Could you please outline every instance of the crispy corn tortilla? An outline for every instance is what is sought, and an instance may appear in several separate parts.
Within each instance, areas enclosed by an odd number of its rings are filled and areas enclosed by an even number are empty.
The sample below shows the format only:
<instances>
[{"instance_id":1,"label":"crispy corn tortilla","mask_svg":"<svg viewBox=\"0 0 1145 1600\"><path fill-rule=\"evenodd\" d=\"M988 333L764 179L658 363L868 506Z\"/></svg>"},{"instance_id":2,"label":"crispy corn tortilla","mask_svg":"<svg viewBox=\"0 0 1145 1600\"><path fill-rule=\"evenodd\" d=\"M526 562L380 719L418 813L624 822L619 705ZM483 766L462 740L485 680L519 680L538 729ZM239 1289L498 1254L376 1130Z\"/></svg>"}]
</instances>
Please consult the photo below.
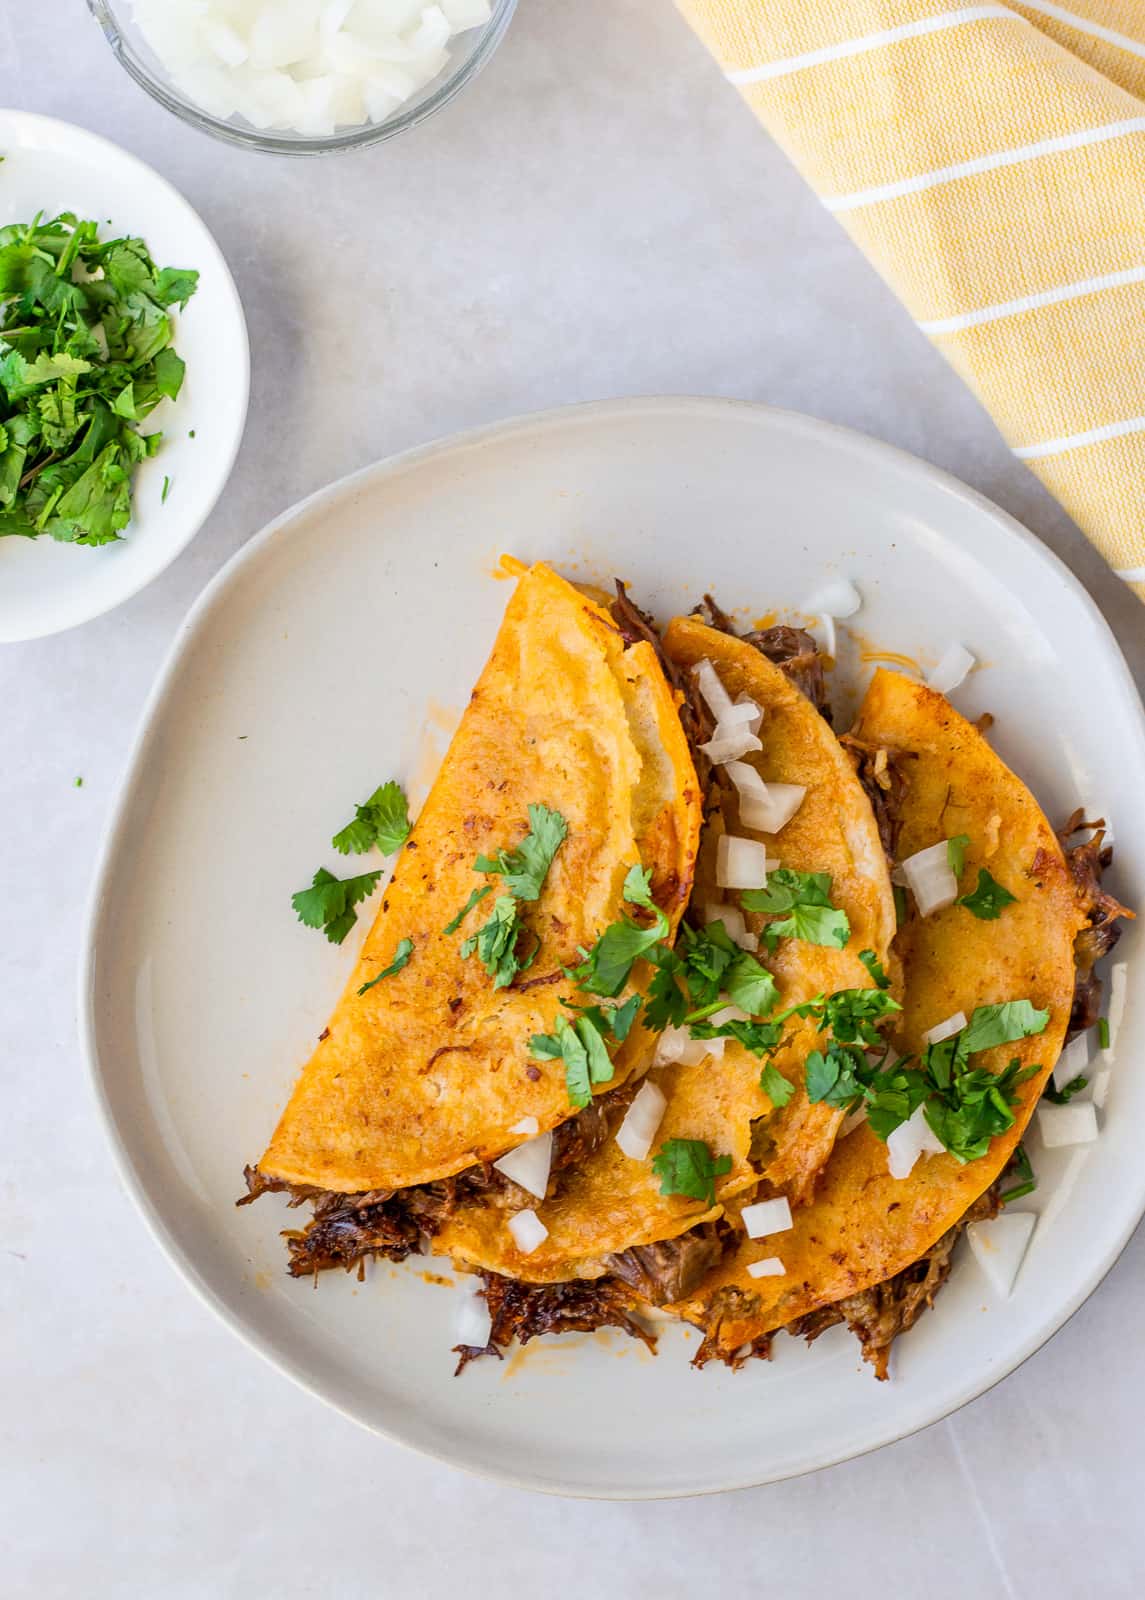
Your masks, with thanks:
<instances>
[{"instance_id":1,"label":"crispy corn tortilla","mask_svg":"<svg viewBox=\"0 0 1145 1600\"><path fill-rule=\"evenodd\" d=\"M1029 791L994 753L983 736L938 694L900 675L880 669L864 699L855 733L865 745L906 753L900 855L904 858L947 837L969 835L960 889L972 888L983 866L1018 899L995 920L981 920L957 904L923 919L911 907L896 941L904 973L904 1007L894 1041L902 1054L917 1054L929 1029L961 1010L969 1018L979 1005L1024 998L1051 1013L1045 1032L974 1056L974 1064L1000 1070L1016 1058L1041 1070L1020 1087L1014 1128L994 1139L986 1156L963 1166L947 1154L920 1157L908 1179L894 1180L887 1170L886 1146L863 1124L838 1142L812 1205L795 1215L791 1231L743 1244L676 1312L706 1328L725 1355L819 1307L882 1282L922 1256L996 1179L1011 1157L1064 1043L1074 989L1074 937L1086 919L1057 838ZM774 1254L784 1262L785 1277L753 1279L746 1272L747 1263Z\"/></svg>"},{"instance_id":2,"label":"crispy corn tortilla","mask_svg":"<svg viewBox=\"0 0 1145 1600\"><path fill-rule=\"evenodd\" d=\"M626 646L606 607L539 563L525 573L509 603L497 639L324 1036L304 1070L258 1169L267 1177L342 1192L396 1189L452 1175L521 1141L515 1125L529 1115L547 1130L571 1116L562 1062L531 1059L531 1035L552 1030L566 984L560 971L621 912L624 875L637 860L652 870L652 893L675 926L690 896L700 824L700 790L673 694L650 644ZM517 844L528 829L527 806L538 801L562 813L569 826L539 901L522 905L523 921L540 941L535 960L510 988L495 989L478 956L461 959L461 941L485 921L501 886L474 872L474 858ZM647 1043L637 1029L616 1056L614 1088L647 1057ZM391 961L401 938L413 940L414 954L403 970L360 995L357 990ZM442 932L476 887L489 880L495 888L453 936Z\"/></svg>"},{"instance_id":3,"label":"crispy corn tortilla","mask_svg":"<svg viewBox=\"0 0 1145 1600\"><path fill-rule=\"evenodd\" d=\"M761 1060L729 1038L722 1057L694 1066L673 1065L650 1073L669 1101L653 1148L671 1139L703 1139L717 1155L731 1155L731 1170L717 1181L715 1206L682 1196L662 1196L650 1162L626 1158L611 1135L597 1152L558 1176L555 1194L535 1207L550 1233L537 1250L522 1256L505 1226L506 1206L520 1205L519 1197L459 1209L432 1241L434 1249L463 1263L535 1282L602 1275L608 1254L671 1237L719 1215L728 1199L764 1182L800 1202L829 1156L843 1115L824 1105L809 1105L803 1085L803 1062L818 1036L809 1025L795 1029L774 1062L798 1089L784 1109L775 1111L760 1086ZM768 855L797 870L831 872L833 901L851 918L851 937L843 950L786 939L766 962L775 973L782 1007L840 988L870 987L872 980L857 952L869 949L893 969L889 952L896 925L888 871L871 808L851 765L827 723L781 671L750 645L689 618L672 622L663 637L667 655L686 669L708 658L733 696L744 692L763 708L762 753L749 757L767 780L805 784L807 793L800 810L780 834L767 839ZM695 892L699 904L735 901L735 893L715 887L718 822L705 830ZM730 824L738 832L733 800Z\"/></svg>"}]
</instances>

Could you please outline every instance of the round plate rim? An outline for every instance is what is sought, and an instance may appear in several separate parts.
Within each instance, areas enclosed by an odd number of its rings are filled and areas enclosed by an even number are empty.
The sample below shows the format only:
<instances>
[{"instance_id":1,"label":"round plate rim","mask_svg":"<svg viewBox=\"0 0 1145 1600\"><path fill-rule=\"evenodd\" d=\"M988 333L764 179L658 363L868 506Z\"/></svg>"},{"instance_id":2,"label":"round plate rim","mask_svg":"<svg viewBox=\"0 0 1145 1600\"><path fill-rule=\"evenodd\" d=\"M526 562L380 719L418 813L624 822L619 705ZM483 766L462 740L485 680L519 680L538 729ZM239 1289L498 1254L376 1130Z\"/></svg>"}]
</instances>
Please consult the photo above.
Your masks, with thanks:
<instances>
[{"instance_id":1,"label":"round plate rim","mask_svg":"<svg viewBox=\"0 0 1145 1600\"><path fill-rule=\"evenodd\" d=\"M240 423L226 452L220 456L221 467L217 489L198 521L190 522L182 538L170 542L166 557L159 566L134 578L115 597L95 604L94 608L80 607L69 620L5 633L0 643L17 643L55 636L107 614L130 600L159 577L184 553L211 515L231 477L244 436L249 407L251 368L249 332L240 296L225 255L204 219L174 184L144 160L103 135L62 119L17 108L0 107L0 120L91 146L95 154L102 152L138 177L141 183L164 194L169 203L182 210L202 232L204 246L235 315L239 349L237 367L233 377L241 391Z\"/></svg>"},{"instance_id":2,"label":"round plate rim","mask_svg":"<svg viewBox=\"0 0 1145 1600\"><path fill-rule=\"evenodd\" d=\"M98 928L131 798L140 775L138 759L177 673L183 654L233 580L293 521L369 478L396 476L433 458L492 441L586 419L626 418L640 411L668 416L697 411L752 416L761 424L817 436L938 488L994 521L1001 536L1014 540L1053 571L1081 605L1125 697L1127 711L1136 723L1137 741L1145 750L1145 707L1113 631L1083 584L1058 556L1001 507L945 471L904 450L844 426L764 403L712 396L664 395L588 401L523 414L440 437L367 465L313 492L279 514L236 551L199 594L177 631L144 705L100 848L84 921L78 1000L79 1034L86 1075L119 1177L156 1244L198 1299L246 1345L299 1387L359 1426L432 1460L515 1488L588 1500L639 1501L694 1497L781 1482L861 1457L925 1430L994 1388L1044 1346L1068 1322L1112 1270L1145 1212L1145 1172L1133 1207L1111 1249L1091 1269L1076 1292L1059 1305L998 1372L983 1383L980 1375L963 1384L951 1403L908 1428L892 1422L862 1447L808 1452L806 1458L772 1473L730 1471L722 1482L701 1481L678 1488L601 1486L534 1477L467 1460L364 1417L331 1395L310 1374L251 1328L203 1278L187 1253L172 1238L161 1213L134 1166L111 1104L99 1062L94 984Z\"/></svg>"}]
</instances>

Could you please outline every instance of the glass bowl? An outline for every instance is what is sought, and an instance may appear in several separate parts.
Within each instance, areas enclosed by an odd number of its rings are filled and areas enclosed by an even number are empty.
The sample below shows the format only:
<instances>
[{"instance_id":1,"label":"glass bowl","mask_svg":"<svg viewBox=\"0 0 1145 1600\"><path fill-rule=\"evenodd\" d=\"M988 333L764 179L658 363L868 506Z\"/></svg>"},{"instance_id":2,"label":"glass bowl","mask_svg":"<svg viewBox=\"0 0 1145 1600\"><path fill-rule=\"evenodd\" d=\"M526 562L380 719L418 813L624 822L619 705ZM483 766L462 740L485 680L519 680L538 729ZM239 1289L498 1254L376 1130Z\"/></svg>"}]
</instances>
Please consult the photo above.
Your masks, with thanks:
<instances>
[{"instance_id":1,"label":"glass bowl","mask_svg":"<svg viewBox=\"0 0 1145 1600\"><path fill-rule=\"evenodd\" d=\"M450 61L437 77L413 95L384 120L337 128L334 133L318 135L296 133L286 129L259 129L237 116L222 119L197 104L179 89L144 38L133 16L129 0L86 0L114 54L128 74L159 103L188 124L232 144L269 153L289 155L323 155L381 143L417 125L452 100L492 56L508 28L518 0L491 0L492 15L487 23L458 34L450 42Z\"/></svg>"}]
</instances>

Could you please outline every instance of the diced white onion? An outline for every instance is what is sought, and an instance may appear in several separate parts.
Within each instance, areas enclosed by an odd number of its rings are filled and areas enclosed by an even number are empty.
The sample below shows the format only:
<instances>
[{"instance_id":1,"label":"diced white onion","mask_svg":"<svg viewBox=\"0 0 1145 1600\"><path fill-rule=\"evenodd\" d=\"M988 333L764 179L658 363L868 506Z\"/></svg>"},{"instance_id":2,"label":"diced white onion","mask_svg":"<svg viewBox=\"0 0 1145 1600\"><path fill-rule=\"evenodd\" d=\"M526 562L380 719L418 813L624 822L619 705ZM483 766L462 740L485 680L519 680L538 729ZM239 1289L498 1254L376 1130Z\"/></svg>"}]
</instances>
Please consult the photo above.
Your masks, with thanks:
<instances>
[{"instance_id":1,"label":"diced white onion","mask_svg":"<svg viewBox=\"0 0 1145 1600\"><path fill-rule=\"evenodd\" d=\"M1033 1213L1005 1210L992 1219L970 1223L967 1227L967 1238L973 1255L1000 1296L1009 1297L1028 1248L1037 1219Z\"/></svg>"},{"instance_id":2,"label":"diced white onion","mask_svg":"<svg viewBox=\"0 0 1145 1600\"><path fill-rule=\"evenodd\" d=\"M1117 1034L1124 1014L1127 989L1127 963L1119 962L1113 965L1110 974L1110 996L1107 1016L1109 1043L1107 1054L1112 1060Z\"/></svg>"},{"instance_id":3,"label":"diced white onion","mask_svg":"<svg viewBox=\"0 0 1145 1600\"><path fill-rule=\"evenodd\" d=\"M862 605L862 597L854 584L847 579L835 579L827 582L806 601L802 609L806 613L817 616L828 616L838 619L846 618L856 613Z\"/></svg>"},{"instance_id":4,"label":"diced white onion","mask_svg":"<svg viewBox=\"0 0 1145 1600\"><path fill-rule=\"evenodd\" d=\"M944 1148L925 1120L924 1107L920 1105L908 1120L896 1127L886 1140L888 1171L893 1179L902 1180L908 1177L922 1153L941 1154Z\"/></svg>"},{"instance_id":5,"label":"diced white onion","mask_svg":"<svg viewBox=\"0 0 1145 1600\"><path fill-rule=\"evenodd\" d=\"M728 729L742 725L747 727L751 733L757 733L762 721L763 714L761 709L753 700L741 694L726 710L720 721L720 726Z\"/></svg>"},{"instance_id":6,"label":"diced white onion","mask_svg":"<svg viewBox=\"0 0 1145 1600\"><path fill-rule=\"evenodd\" d=\"M525 1209L514 1213L508 1219L507 1226L520 1253L526 1255L535 1252L548 1236L548 1230L533 1209Z\"/></svg>"},{"instance_id":7,"label":"diced white onion","mask_svg":"<svg viewBox=\"0 0 1145 1600\"><path fill-rule=\"evenodd\" d=\"M693 1039L688 1029L668 1026L660 1035L652 1064L657 1067L678 1063L687 1066L698 1065L709 1057L722 1058L725 1042L723 1038L704 1040Z\"/></svg>"},{"instance_id":8,"label":"diced white onion","mask_svg":"<svg viewBox=\"0 0 1145 1600\"><path fill-rule=\"evenodd\" d=\"M746 924L743 912L737 907L720 903L707 903L702 910L702 915L705 925L710 925L718 921L723 923L725 929L732 941L738 944L746 931Z\"/></svg>"},{"instance_id":9,"label":"diced white onion","mask_svg":"<svg viewBox=\"0 0 1145 1600\"><path fill-rule=\"evenodd\" d=\"M785 1268L780 1257L768 1257L747 1264L747 1272L750 1277L757 1278L785 1275Z\"/></svg>"},{"instance_id":10,"label":"diced white onion","mask_svg":"<svg viewBox=\"0 0 1145 1600\"><path fill-rule=\"evenodd\" d=\"M696 664L693 671L700 692L717 724L724 720L728 712L732 710L733 702L712 663L705 659Z\"/></svg>"},{"instance_id":11,"label":"diced white onion","mask_svg":"<svg viewBox=\"0 0 1145 1600\"><path fill-rule=\"evenodd\" d=\"M742 756L762 750L762 743L746 724L722 723L717 724L711 739L697 747L716 765L725 765L739 760Z\"/></svg>"},{"instance_id":12,"label":"diced white onion","mask_svg":"<svg viewBox=\"0 0 1145 1600\"><path fill-rule=\"evenodd\" d=\"M484 1349L489 1343L492 1325L491 1314L481 1291L480 1280L468 1280L461 1285L461 1295L456 1322L456 1344Z\"/></svg>"},{"instance_id":13,"label":"diced white onion","mask_svg":"<svg viewBox=\"0 0 1145 1600\"><path fill-rule=\"evenodd\" d=\"M1083 1032L1063 1049L1053 1070L1053 1081L1056 1088L1061 1091L1078 1076L1086 1074L1089 1061L1089 1041L1088 1032Z\"/></svg>"},{"instance_id":14,"label":"diced white onion","mask_svg":"<svg viewBox=\"0 0 1145 1600\"><path fill-rule=\"evenodd\" d=\"M218 118L241 117L253 127L282 129L312 135L332 133L336 128L384 119L438 76L448 61L447 43L459 33L490 22L490 0L317 0L131 0L135 23L179 91Z\"/></svg>"},{"instance_id":15,"label":"diced white onion","mask_svg":"<svg viewBox=\"0 0 1145 1600\"><path fill-rule=\"evenodd\" d=\"M1092 1097L1093 1105L1099 1110L1104 1109L1107 1099L1110 1080L1112 1075L1110 1069L1101 1069L1094 1076L1092 1086Z\"/></svg>"},{"instance_id":16,"label":"diced white onion","mask_svg":"<svg viewBox=\"0 0 1145 1600\"><path fill-rule=\"evenodd\" d=\"M737 889L760 889L765 888L770 865L765 847L762 843L739 836L725 834L720 836L717 847L716 879L719 887Z\"/></svg>"},{"instance_id":17,"label":"diced white onion","mask_svg":"<svg viewBox=\"0 0 1145 1600\"><path fill-rule=\"evenodd\" d=\"M756 1239L789 1230L793 1225L789 1203L786 1197L779 1197L745 1206L741 1214L742 1223L749 1238Z\"/></svg>"},{"instance_id":18,"label":"diced white onion","mask_svg":"<svg viewBox=\"0 0 1145 1600\"><path fill-rule=\"evenodd\" d=\"M641 1087L628 1109L615 1137L622 1152L631 1159L641 1161L646 1160L661 1123L667 1103L666 1097L657 1085L647 1081Z\"/></svg>"},{"instance_id":19,"label":"diced white onion","mask_svg":"<svg viewBox=\"0 0 1145 1600\"><path fill-rule=\"evenodd\" d=\"M746 763L731 762L725 767L739 791L739 816L742 824L757 831L769 834L778 834L800 808L806 794L806 787L774 782L766 784L755 769Z\"/></svg>"},{"instance_id":20,"label":"diced white onion","mask_svg":"<svg viewBox=\"0 0 1145 1600\"><path fill-rule=\"evenodd\" d=\"M936 1044L967 1028L967 1019L964 1013L959 1011L927 1031L923 1036L925 1043Z\"/></svg>"},{"instance_id":21,"label":"diced white onion","mask_svg":"<svg viewBox=\"0 0 1145 1600\"><path fill-rule=\"evenodd\" d=\"M545 1197L551 1168L553 1135L551 1130L518 1146L495 1161L494 1167L515 1183L541 1200Z\"/></svg>"},{"instance_id":22,"label":"diced white onion","mask_svg":"<svg viewBox=\"0 0 1145 1600\"><path fill-rule=\"evenodd\" d=\"M937 665L926 680L928 687L946 696L960 686L976 663L976 658L959 643L951 643L943 653Z\"/></svg>"},{"instance_id":23,"label":"diced white onion","mask_svg":"<svg viewBox=\"0 0 1145 1600\"><path fill-rule=\"evenodd\" d=\"M1091 1151L1088 1146L1074 1147L1069 1153L1064 1170L1059 1175L1053 1185L1040 1218L1040 1229L1045 1233L1067 1205L1083 1168L1090 1158Z\"/></svg>"},{"instance_id":24,"label":"diced white onion","mask_svg":"<svg viewBox=\"0 0 1145 1600\"><path fill-rule=\"evenodd\" d=\"M1075 1100L1063 1105L1040 1103L1037 1112L1039 1130L1044 1146L1049 1149L1094 1142L1099 1134L1095 1108L1089 1101L1079 1102Z\"/></svg>"},{"instance_id":25,"label":"diced white onion","mask_svg":"<svg viewBox=\"0 0 1145 1600\"><path fill-rule=\"evenodd\" d=\"M944 840L909 857L900 864L908 886L914 896L919 914L924 917L953 904L958 895L958 881L948 861L948 841Z\"/></svg>"},{"instance_id":26,"label":"diced white onion","mask_svg":"<svg viewBox=\"0 0 1145 1600\"><path fill-rule=\"evenodd\" d=\"M508 1130L512 1134L518 1134L524 1137L535 1137L539 1131L539 1122L535 1116L528 1115L523 1117Z\"/></svg>"}]
</instances>

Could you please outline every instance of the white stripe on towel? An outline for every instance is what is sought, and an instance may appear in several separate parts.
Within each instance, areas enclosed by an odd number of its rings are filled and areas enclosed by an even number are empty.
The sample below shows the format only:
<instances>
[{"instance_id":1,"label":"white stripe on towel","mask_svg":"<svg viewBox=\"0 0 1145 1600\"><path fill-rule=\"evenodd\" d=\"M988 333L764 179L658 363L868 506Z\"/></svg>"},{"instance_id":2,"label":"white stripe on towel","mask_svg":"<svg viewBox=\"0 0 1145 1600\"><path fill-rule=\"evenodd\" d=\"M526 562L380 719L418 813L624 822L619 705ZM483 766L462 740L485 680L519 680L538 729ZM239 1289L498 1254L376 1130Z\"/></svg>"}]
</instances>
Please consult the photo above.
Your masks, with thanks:
<instances>
[{"instance_id":1,"label":"white stripe on towel","mask_svg":"<svg viewBox=\"0 0 1145 1600\"><path fill-rule=\"evenodd\" d=\"M948 182L1074 149L1093 145L1145 131L1145 117L1135 117L989 154L894 182L842 195L824 197L823 203L832 213L843 212L926 190Z\"/></svg>"},{"instance_id":2,"label":"white stripe on towel","mask_svg":"<svg viewBox=\"0 0 1145 1600\"><path fill-rule=\"evenodd\" d=\"M970 22L988 18L996 18L1013 21L1020 20L1006 5L993 3L967 6L826 46L801 54L746 68L728 70L725 75L731 83L742 85L781 78L826 62L862 54L905 39L941 31Z\"/></svg>"},{"instance_id":3,"label":"white stripe on towel","mask_svg":"<svg viewBox=\"0 0 1145 1600\"><path fill-rule=\"evenodd\" d=\"M1020 459L1031 460L1060 454L1073 449L1119 437L1145 432L1145 416L1139 416L1112 423L1070 436L1064 436L1031 445L1013 448L1013 454Z\"/></svg>"},{"instance_id":4,"label":"white stripe on towel","mask_svg":"<svg viewBox=\"0 0 1145 1600\"><path fill-rule=\"evenodd\" d=\"M1018 4L1063 23L1082 33L1090 35L1122 49L1135 56L1145 58L1145 44L1089 19L1078 15L1048 0L1017 0Z\"/></svg>"},{"instance_id":5,"label":"white stripe on towel","mask_svg":"<svg viewBox=\"0 0 1145 1600\"><path fill-rule=\"evenodd\" d=\"M1108 289L1145 281L1145 266L1138 266L1037 292L943 319L918 322L919 329L932 336L954 333L1045 306L1082 297Z\"/></svg>"}]
</instances>

